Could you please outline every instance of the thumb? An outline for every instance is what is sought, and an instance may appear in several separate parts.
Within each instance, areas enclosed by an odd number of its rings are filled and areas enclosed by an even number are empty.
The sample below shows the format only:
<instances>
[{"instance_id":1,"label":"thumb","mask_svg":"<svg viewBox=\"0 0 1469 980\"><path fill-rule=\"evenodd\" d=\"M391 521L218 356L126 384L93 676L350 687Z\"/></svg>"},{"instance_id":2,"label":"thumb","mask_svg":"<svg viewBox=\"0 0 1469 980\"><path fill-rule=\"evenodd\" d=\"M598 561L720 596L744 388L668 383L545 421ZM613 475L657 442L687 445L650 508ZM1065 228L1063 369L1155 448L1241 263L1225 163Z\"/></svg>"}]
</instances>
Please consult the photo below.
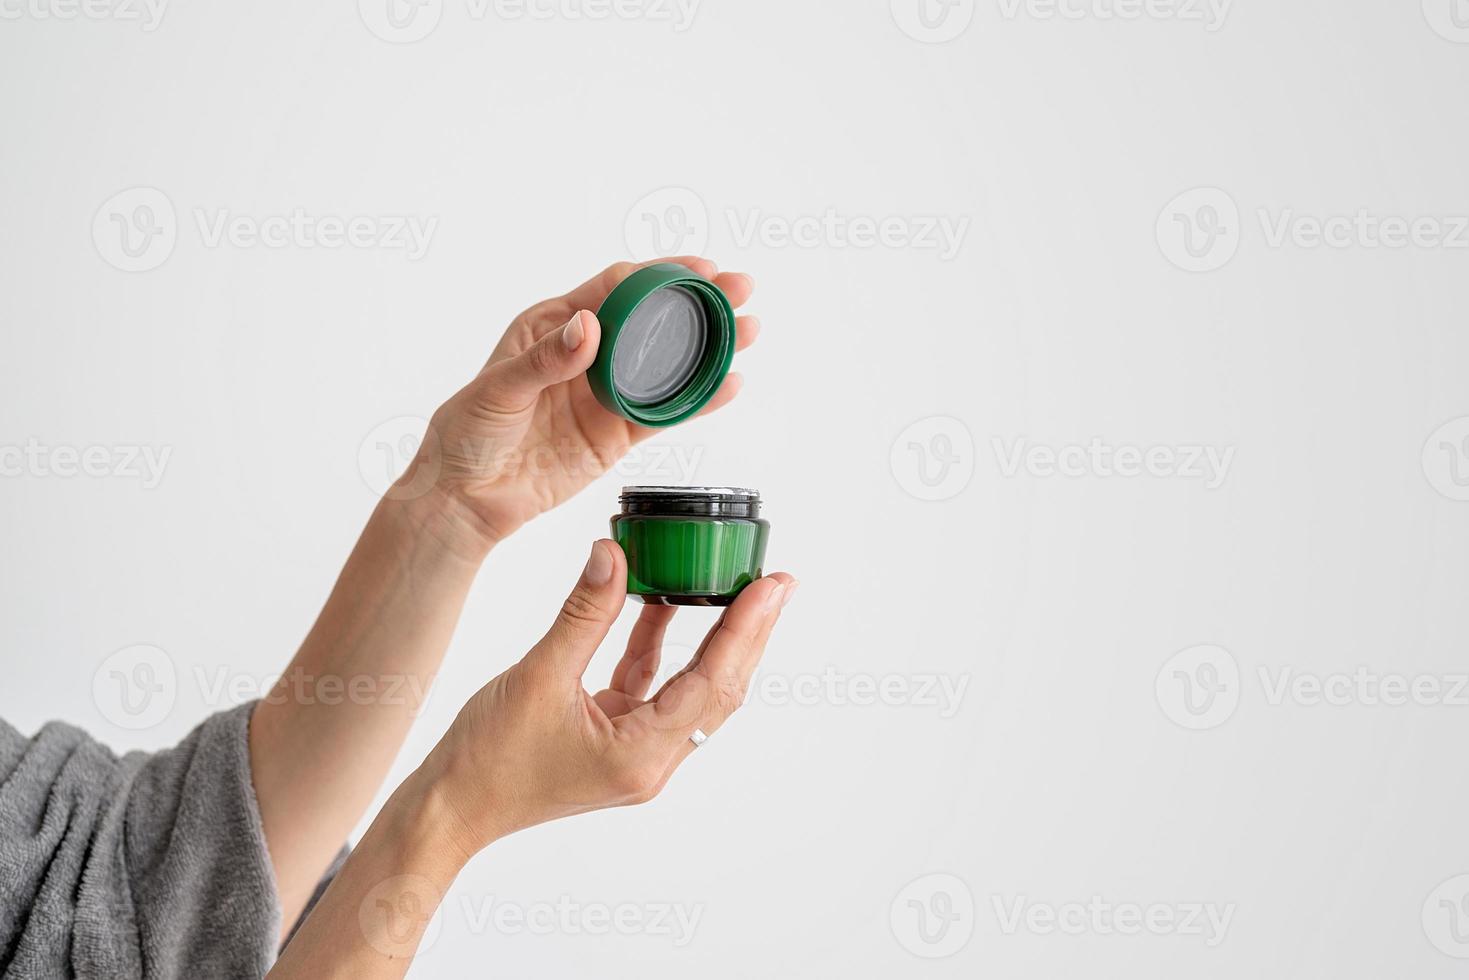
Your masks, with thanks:
<instances>
[{"instance_id":1,"label":"thumb","mask_svg":"<svg viewBox=\"0 0 1469 980\"><path fill-rule=\"evenodd\" d=\"M519 411L529 407L544 388L575 378L588 368L595 357L600 338L600 325L594 313L583 310L576 312L565 325L552 330L525 351L490 366L481 376L477 394L480 401L489 408L508 412Z\"/></svg>"},{"instance_id":2,"label":"thumb","mask_svg":"<svg viewBox=\"0 0 1469 980\"><path fill-rule=\"evenodd\" d=\"M549 631L531 652L529 659L537 660L565 676L579 678L620 613L626 598L626 564L622 550L614 541L603 539L594 543L588 561L576 586L565 601Z\"/></svg>"}]
</instances>

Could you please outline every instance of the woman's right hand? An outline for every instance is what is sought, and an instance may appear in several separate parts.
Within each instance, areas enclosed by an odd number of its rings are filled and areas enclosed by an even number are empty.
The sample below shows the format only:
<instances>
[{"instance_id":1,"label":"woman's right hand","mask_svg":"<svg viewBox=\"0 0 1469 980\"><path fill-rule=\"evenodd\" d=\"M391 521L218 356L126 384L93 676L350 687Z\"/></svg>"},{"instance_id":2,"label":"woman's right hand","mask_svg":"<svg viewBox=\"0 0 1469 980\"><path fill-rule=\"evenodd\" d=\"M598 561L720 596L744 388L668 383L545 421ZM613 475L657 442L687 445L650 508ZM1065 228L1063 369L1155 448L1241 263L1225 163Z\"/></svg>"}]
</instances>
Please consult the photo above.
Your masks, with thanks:
<instances>
[{"instance_id":1,"label":"woman's right hand","mask_svg":"<svg viewBox=\"0 0 1469 980\"><path fill-rule=\"evenodd\" d=\"M696 745L689 738L698 729L712 736L745 699L745 693L781 611L796 589L797 581L785 572L768 575L747 587L712 628L691 662L650 699L644 700L659 665L663 636L674 609L660 606L645 607L607 689L593 695L584 690L582 675L626 600L626 559L616 542L596 541L584 571L547 634L523 659L485 686L468 702L419 772L453 821L452 836L468 856L509 833L556 818L602 808L644 802L656 796Z\"/></svg>"}]
</instances>

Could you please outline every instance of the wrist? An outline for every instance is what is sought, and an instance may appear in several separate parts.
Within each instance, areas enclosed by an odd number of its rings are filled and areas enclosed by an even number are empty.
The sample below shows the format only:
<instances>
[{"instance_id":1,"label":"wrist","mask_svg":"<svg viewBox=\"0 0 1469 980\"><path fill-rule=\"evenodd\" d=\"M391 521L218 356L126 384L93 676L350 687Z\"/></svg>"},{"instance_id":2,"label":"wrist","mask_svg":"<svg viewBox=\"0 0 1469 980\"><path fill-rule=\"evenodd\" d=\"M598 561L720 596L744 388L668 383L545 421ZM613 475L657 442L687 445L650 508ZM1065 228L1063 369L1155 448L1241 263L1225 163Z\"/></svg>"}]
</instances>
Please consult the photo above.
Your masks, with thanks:
<instances>
[{"instance_id":1,"label":"wrist","mask_svg":"<svg viewBox=\"0 0 1469 980\"><path fill-rule=\"evenodd\" d=\"M493 843L520 828L503 802L500 792L491 786L493 779L491 774L441 742L423 761L412 777L418 793L427 801L446 846L451 846L467 860Z\"/></svg>"},{"instance_id":2,"label":"wrist","mask_svg":"<svg viewBox=\"0 0 1469 980\"><path fill-rule=\"evenodd\" d=\"M460 815L445 796L442 786L421 767L409 776L394 793L383 811L388 832L405 858L408 866L447 885L481 848L470 839L468 829Z\"/></svg>"},{"instance_id":3,"label":"wrist","mask_svg":"<svg viewBox=\"0 0 1469 980\"><path fill-rule=\"evenodd\" d=\"M402 494L396 485L381 500L373 517L395 525L415 541L431 544L438 553L476 566L482 563L503 537L458 495L439 487L434 487L423 493Z\"/></svg>"}]
</instances>

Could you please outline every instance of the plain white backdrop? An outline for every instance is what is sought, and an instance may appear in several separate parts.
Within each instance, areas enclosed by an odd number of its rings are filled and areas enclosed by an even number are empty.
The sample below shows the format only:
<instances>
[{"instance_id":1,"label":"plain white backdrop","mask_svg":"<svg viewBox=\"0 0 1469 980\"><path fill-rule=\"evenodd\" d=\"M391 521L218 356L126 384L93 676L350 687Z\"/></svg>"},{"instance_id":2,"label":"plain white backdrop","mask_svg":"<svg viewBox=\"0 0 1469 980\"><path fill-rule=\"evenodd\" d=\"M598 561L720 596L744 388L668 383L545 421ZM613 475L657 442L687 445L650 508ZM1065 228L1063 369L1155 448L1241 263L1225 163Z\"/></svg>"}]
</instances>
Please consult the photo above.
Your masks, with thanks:
<instances>
[{"instance_id":1,"label":"plain white backdrop","mask_svg":"<svg viewBox=\"0 0 1469 980\"><path fill-rule=\"evenodd\" d=\"M493 553L479 580L435 691L392 777L409 772L475 688L516 659L545 628L628 482L733 483L761 488L774 529L770 563L803 579L745 710L685 767L655 804L541 827L494 846L461 877L414 976L1459 977L1469 950L1464 594L1469 587L1469 196L1464 179L1469 10L1460 0L1387 3L1166 0L701 0L336 0L325 4L0 0L0 658L0 714L26 732L64 717L119 748L160 747L270 681L304 635L383 484L431 410L477 370L514 313L619 259L692 248L756 277L763 338L739 363L747 389L730 409L680 429ZM690 650L712 617L685 611L675 623L675 649ZM592 669L609 672L634 608Z\"/></svg>"}]
</instances>

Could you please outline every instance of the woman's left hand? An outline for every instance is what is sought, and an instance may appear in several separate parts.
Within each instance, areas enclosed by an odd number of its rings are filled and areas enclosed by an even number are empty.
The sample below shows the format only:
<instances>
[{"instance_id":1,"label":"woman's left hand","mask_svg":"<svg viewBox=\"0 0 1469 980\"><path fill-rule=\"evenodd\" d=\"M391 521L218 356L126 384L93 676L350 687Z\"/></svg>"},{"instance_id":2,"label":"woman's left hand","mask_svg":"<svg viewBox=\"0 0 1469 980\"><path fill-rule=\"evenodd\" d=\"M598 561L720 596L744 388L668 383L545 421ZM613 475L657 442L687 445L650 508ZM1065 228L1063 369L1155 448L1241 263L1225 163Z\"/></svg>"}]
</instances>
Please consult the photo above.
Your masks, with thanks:
<instances>
[{"instance_id":1,"label":"woman's left hand","mask_svg":"<svg viewBox=\"0 0 1469 980\"><path fill-rule=\"evenodd\" d=\"M602 330L594 312L617 284L641 266L619 262L563 296L541 302L516 317L477 377L435 412L418 455L387 496L405 500L433 494L448 507L451 531L471 548L487 549L535 516L563 502L606 471L634 445L655 432L608 412L596 399L584 375L596 357ZM753 280L743 273L719 273L713 262L696 256L659 260L677 262L716 282L736 309L747 302L753 291ZM739 316L736 323L737 351L753 343L760 325L753 316ZM741 379L732 373L704 411L713 411L734 399Z\"/></svg>"}]
</instances>

